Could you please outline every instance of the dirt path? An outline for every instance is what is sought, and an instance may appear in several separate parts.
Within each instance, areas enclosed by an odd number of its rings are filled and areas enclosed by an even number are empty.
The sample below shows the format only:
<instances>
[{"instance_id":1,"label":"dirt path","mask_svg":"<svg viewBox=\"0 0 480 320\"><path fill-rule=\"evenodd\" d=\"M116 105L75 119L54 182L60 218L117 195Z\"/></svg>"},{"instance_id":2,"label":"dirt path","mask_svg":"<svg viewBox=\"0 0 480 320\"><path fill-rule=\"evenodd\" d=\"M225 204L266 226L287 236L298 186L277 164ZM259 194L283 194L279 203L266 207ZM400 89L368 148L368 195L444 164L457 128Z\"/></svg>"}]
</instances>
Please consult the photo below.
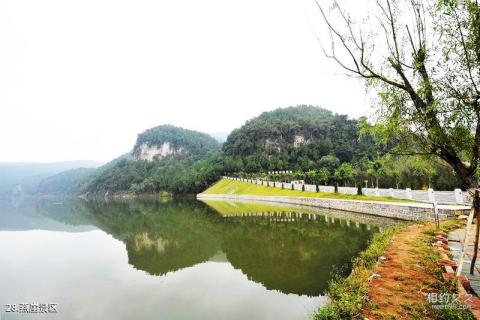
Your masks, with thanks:
<instances>
[{"instance_id":1,"label":"dirt path","mask_svg":"<svg viewBox=\"0 0 480 320\"><path fill-rule=\"evenodd\" d=\"M394 236L392 243L387 250L385 254L386 260L378 265L377 273L381 276L370 281L369 286L369 296L371 300L371 309L365 312L364 317L370 319L429 319L426 313L425 306L428 292L431 292L437 280L434 269L431 268L436 268L434 262L427 260L422 252L422 246L418 244L421 242L424 235L422 231L428 227L416 225L406 228Z\"/></svg>"}]
</instances>

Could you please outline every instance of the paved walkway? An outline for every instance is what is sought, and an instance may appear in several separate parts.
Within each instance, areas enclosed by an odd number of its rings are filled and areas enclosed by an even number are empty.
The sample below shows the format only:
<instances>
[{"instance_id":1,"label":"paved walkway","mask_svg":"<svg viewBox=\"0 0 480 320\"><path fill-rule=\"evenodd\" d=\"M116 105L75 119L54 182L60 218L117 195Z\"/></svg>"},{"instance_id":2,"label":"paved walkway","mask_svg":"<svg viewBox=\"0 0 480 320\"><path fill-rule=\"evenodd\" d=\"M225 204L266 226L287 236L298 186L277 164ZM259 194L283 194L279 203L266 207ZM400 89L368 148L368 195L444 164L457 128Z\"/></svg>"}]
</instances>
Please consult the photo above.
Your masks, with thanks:
<instances>
[{"instance_id":1,"label":"paved walkway","mask_svg":"<svg viewBox=\"0 0 480 320\"><path fill-rule=\"evenodd\" d=\"M475 223L470 230L467 249L465 254L463 267L462 272L470 281L470 283L475 292L480 296L480 251L477 255L477 259L475 265L475 270L473 275L470 274L470 268L472 260L474 249L474 243L476 228ZM464 239L465 229L458 229L451 232L448 236L448 242L453 258L457 263L459 262L461 253L463 249L463 245Z\"/></svg>"}]
</instances>

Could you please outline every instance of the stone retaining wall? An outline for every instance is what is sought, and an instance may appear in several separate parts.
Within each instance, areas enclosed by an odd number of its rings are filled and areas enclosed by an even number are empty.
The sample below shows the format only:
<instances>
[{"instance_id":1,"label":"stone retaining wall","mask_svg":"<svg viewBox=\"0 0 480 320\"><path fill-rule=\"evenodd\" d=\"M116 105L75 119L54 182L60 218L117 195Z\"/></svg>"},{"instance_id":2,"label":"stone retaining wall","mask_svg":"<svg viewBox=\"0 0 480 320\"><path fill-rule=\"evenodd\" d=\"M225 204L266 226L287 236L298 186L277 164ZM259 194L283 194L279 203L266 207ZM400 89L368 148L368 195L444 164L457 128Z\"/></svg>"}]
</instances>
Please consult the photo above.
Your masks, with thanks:
<instances>
[{"instance_id":1,"label":"stone retaining wall","mask_svg":"<svg viewBox=\"0 0 480 320\"><path fill-rule=\"evenodd\" d=\"M302 197L278 196L235 195L217 194L198 194L196 199L237 200L241 200L264 201L295 204L318 207L334 209L373 215L392 218L406 220L434 220L433 204L421 203L401 203L357 200L331 199L324 198ZM468 214L469 207L438 205L440 219L445 219L452 217L456 214Z\"/></svg>"}]
</instances>

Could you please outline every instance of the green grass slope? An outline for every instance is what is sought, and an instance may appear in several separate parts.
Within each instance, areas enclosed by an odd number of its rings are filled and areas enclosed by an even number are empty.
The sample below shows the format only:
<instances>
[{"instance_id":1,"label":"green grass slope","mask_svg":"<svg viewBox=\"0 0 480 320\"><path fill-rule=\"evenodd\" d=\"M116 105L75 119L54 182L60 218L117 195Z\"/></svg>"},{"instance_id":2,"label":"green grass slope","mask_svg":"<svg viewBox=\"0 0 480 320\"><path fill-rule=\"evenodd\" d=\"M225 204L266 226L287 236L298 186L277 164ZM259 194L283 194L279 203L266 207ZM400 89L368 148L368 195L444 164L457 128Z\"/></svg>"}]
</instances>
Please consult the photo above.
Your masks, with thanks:
<instances>
[{"instance_id":1,"label":"green grass slope","mask_svg":"<svg viewBox=\"0 0 480 320\"><path fill-rule=\"evenodd\" d=\"M276 196L290 196L307 197L354 200L376 201L393 202L414 202L401 199L397 199L389 197L364 196L333 193L314 192L280 189L281 188L263 186L245 182L235 181L227 179L221 179L216 183L202 193L203 194L217 194L240 195Z\"/></svg>"}]
</instances>

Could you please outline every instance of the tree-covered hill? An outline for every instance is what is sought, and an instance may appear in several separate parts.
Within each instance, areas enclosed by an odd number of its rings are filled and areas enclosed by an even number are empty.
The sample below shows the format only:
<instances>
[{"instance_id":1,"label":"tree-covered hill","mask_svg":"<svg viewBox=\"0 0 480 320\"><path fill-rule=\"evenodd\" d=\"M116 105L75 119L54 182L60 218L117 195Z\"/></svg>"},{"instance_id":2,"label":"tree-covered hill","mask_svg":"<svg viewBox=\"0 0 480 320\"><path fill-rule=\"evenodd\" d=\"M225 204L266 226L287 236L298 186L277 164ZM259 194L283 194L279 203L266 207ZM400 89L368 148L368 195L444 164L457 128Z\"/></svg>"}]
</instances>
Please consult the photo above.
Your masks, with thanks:
<instances>
[{"instance_id":1,"label":"tree-covered hill","mask_svg":"<svg viewBox=\"0 0 480 320\"><path fill-rule=\"evenodd\" d=\"M201 191L218 178L222 171L222 167L220 151L220 144L212 137L203 133L167 125L163 125L147 130L139 135L132 152L134 159L123 159L108 168L101 171L82 191L97 194L125 192L136 193L155 193L164 191L175 194L195 193Z\"/></svg>"},{"instance_id":2,"label":"tree-covered hill","mask_svg":"<svg viewBox=\"0 0 480 320\"><path fill-rule=\"evenodd\" d=\"M214 138L207 134L200 132L172 126L173 125L162 125L147 130L144 132L138 135L133 151L135 158L143 160L141 153L150 147L150 151L154 152L163 147L162 151L158 151L157 157L162 158L166 156L180 155L181 157L185 156L191 159L198 159L210 152L218 150L221 145Z\"/></svg>"},{"instance_id":3,"label":"tree-covered hill","mask_svg":"<svg viewBox=\"0 0 480 320\"><path fill-rule=\"evenodd\" d=\"M242 127L233 131L228 138L223 147L226 170L233 172L243 171L248 172L256 172L270 170L311 170L330 162L351 162L366 157L372 157L379 151L372 143L368 136L360 139L359 132L359 120L348 119L346 115L338 115L322 108L311 106L297 106L266 112L255 118L246 122Z\"/></svg>"}]
</instances>

